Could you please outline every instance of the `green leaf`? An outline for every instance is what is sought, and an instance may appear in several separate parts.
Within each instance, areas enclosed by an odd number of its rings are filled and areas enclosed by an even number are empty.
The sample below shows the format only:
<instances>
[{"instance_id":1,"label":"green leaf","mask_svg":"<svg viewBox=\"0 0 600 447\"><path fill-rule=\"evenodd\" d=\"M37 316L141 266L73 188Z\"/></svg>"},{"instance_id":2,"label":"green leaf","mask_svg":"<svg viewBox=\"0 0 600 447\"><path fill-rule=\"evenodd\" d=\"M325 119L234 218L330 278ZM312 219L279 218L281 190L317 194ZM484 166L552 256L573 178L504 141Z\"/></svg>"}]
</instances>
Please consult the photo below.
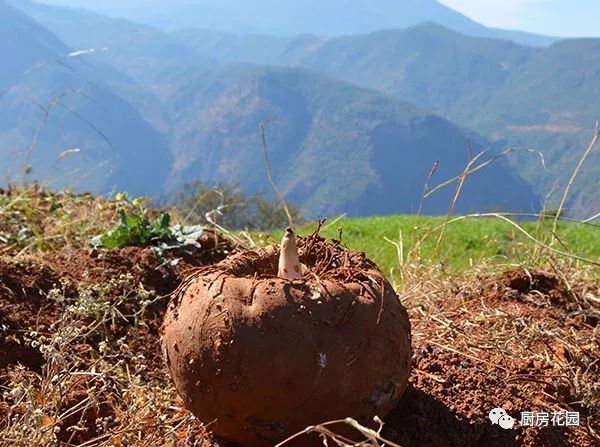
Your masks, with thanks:
<instances>
[{"instance_id":1,"label":"green leaf","mask_svg":"<svg viewBox=\"0 0 600 447\"><path fill-rule=\"evenodd\" d=\"M164 230L169 229L171 220L170 215L167 213L161 213L157 221L157 226L156 224L157 229L162 230Z\"/></svg>"},{"instance_id":2,"label":"green leaf","mask_svg":"<svg viewBox=\"0 0 600 447\"><path fill-rule=\"evenodd\" d=\"M128 194L125 192L120 192L116 194L115 199L117 201L127 201L129 198Z\"/></svg>"}]
</instances>

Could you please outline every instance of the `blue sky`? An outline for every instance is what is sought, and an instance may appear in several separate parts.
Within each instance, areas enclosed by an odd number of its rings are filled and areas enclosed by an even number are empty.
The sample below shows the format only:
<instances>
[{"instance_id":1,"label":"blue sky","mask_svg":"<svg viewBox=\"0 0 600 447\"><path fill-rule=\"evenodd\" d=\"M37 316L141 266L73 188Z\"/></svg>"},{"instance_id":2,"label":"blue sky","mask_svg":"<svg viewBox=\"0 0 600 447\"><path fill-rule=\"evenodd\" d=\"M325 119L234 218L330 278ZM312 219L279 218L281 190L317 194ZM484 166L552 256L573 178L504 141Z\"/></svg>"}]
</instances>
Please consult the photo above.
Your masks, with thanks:
<instances>
[{"instance_id":1,"label":"blue sky","mask_svg":"<svg viewBox=\"0 0 600 447\"><path fill-rule=\"evenodd\" d=\"M561 36L600 36L600 0L437 0L442 3L462 13L479 22L489 26L528 31L537 33Z\"/></svg>"}]
</instances>

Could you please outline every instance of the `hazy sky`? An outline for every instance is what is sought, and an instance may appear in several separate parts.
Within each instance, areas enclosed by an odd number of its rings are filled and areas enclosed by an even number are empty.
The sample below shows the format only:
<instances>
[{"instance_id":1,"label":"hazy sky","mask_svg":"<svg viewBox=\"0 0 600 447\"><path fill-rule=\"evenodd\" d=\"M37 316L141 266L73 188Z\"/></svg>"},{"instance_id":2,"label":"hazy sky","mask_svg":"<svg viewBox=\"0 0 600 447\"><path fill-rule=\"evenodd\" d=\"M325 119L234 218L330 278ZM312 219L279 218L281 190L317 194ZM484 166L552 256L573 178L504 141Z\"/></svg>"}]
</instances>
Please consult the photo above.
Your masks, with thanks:
<instances>
[{"instance_id":1,"label":"hazy sky","mask_svg":"<svg viewBox=\"0 0 600 447\"><path fill-rule=\"evenodd\" d=\"M524 30L537 33L561 36L600 36L600 0L437 0L487 26Z\"/></svg>"},{"instance_id":2,"label":"hazy sky","mask_svg":"<svg viewBox=\"0 0 600 447\"><path fill-rule=\"evenodd\" d=\"M437 0L440 2L487 26L510 29L515 29L548 35L581 37L586 36L600 37L600 0ZM107 4L114 5L128 5L128 0L37 0L48 3L63 4L84 6L103 5L100 9L105 11ZM160 0L137 0L136 4L142 4L146 1L156 3ZM366 3L378 0L362 0ZM400 2L404 0L395 0Z\"/></svg>"}]
</instances>

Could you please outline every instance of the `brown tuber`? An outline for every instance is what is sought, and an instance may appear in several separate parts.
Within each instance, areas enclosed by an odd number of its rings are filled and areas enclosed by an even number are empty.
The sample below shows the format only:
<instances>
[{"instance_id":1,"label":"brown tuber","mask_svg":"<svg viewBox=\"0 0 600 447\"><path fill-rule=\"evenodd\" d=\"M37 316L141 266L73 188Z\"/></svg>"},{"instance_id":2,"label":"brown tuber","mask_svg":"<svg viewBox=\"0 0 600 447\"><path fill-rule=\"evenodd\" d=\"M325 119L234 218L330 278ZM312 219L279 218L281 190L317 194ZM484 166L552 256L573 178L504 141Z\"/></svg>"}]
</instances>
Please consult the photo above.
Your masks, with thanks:
<instances>
[{"instance_id":1,"label":"brown tuber","mask_svg":"<svg viewBox=\"0 0 600 447\"><path fill-rule=\"evenodd\" d=\"M272 446L308 426L334 419L352 417L370 426L375 415L383 417L397 404L406 387L410 370L411 349L410 326L407 313L393 289L374 264L361 253L353 253L314 234L298 240L299 260L307 267L303 277L295 279L280 278L279 248L275 247L236 254L218 264L200 269L189 276L175 294L169 306L162 329L162 343L165 357L177 390L188 408L219 437L246 446ZM286 232L296 243L293 232Z\"/></svg>"}]
</instances>

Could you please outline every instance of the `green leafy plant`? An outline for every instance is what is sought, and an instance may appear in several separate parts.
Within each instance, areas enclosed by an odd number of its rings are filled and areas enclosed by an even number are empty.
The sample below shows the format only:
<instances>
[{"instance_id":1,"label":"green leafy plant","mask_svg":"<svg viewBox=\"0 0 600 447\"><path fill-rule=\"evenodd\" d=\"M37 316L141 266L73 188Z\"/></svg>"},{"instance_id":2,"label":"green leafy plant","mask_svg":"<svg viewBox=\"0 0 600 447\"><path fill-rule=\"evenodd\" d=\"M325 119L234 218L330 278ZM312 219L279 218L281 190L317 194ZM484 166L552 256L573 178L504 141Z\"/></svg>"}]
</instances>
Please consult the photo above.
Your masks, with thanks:
<instances>
[{"instance_id":1,"label":"green leafy plant","mask_svg":"<svg viewBox=\"0 0 600 447\"><path fill-rule=\"evenodd\" d=\"M151 220L145 207L143 199L138 198L131 200L126 193L120 193L116 195L116 200L122 204L119 213L121 222L117 227L106 233L94 237L91 242L94 247L117 248L128 246L153 246L163 249L175 248L195 243L202 233L202 227L194 226L171 225L171 217L169 213L161 212L156 219Z\"/></svg>"}]
</instances>

